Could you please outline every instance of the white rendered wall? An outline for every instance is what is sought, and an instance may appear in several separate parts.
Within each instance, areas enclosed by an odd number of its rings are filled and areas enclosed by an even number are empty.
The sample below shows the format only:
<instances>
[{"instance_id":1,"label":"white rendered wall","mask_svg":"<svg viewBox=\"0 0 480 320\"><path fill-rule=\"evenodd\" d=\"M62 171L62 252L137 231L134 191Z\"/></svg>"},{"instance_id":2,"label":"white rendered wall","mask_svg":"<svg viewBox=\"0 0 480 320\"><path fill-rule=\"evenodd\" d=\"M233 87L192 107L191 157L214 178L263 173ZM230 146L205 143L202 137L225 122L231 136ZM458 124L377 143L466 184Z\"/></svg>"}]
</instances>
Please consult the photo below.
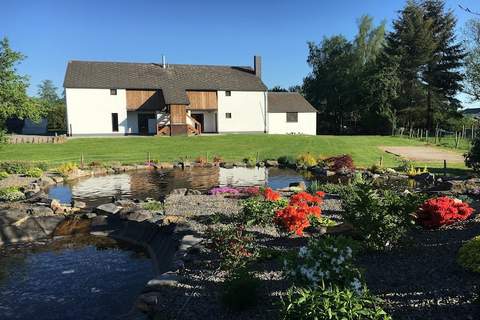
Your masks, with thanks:
<instances>
[{"instance_id":1,"label":"white rendered wall","mask_svg":"<svg viewBox=\"0 0 480 320\"><path fill-rule=\"evenodd\" d=\"M266 103L266 92L252 91L231 91L231 96L226 96L224 91L218 91L218 132L264 132L267 120L265 117ZM231 113L231 119L226 119L226 113Z\"/></svg>"},{"instance_id":2,"label":"white rendered wall","mask_svg":"<svg viewBox=\"0 0 480 320\"><path fill-rule=\"evenodd\" d=\"M100 135L117 134L122 135L126 133L127 127L126 90L122 89L117 89L117 95L110 95L110 89L94 89L66 88L67 117L68 121L68 130L72 129L72 135L79 135L86 134L95 135ZM118 122L119 128L118 132L112 132L112 113L118 113Z\"/></svg>"},{"instance_id":3,"label":"white rendered wall","mask_svg":"<svg viewBox=\"0 0 480 320\"><path fill-rule=\"evenodd\" d=\"M289 134L293 133L298 134L312 135L316 135L316 113L298 113L298 122L286 122L286 113L269 113L269 134Z\"/></svg>"}]
</instances>

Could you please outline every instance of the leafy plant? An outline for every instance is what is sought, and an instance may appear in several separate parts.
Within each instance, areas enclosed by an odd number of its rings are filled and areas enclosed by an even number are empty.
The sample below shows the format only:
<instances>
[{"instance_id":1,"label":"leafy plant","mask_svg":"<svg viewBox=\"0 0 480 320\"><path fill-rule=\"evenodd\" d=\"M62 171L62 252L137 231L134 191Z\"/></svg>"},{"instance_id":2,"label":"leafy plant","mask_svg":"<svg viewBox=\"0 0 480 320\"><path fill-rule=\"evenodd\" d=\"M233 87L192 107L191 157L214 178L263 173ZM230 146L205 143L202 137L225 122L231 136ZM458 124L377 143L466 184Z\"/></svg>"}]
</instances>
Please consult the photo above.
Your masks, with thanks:
<instances>
[{"instance_id":1,"label":"leafy plant","mask_svg":"<svg viewBox=\"0 0 480 320\"><path fill-rule=\"evenodd\" d=\"M235 311L242 311L257 304L258 288L260 285L260 281L256 278L244 268L239 268L231 273L225 281L223 285L222 302L229 308Z\"/></svg>"},{"instance_id":2,"label":"leafy plant","mask_svg":"<svg viewBox=\"0 0 480 320\"><path fill-rule=\"evenodd\" d=\"M282 156L277 159L277 160L280 166L285 167L295 167L296 165L296 159L292 156Z\"/></svg>"},{"instance_id":3,"label":"leafy plant","mask_svg":"<svg viewBox=\"0 0 480 320\"><path fill-rule=\"evenodd\" d=\"M142 203L141 206L142 208L149 211L157 211L155 212L163 211L164 207L162 203L158 201L154 200L153 200Z\"/></svg>"},{"instance_id":4,"label":"leafy plant","mask_svg":"<svg viewBox=\"0 0 480 320\"><path fill-rule=\"evenodd\" d=\"M308 153L303 153L298 156L296 160L296 163L297 167L306 168L312 167L316 165L317 165L317 158L313 155L311 153L307 152Z\"/></svg>"},{"instance_id":5,"label":"leafy plant","mask_svg":"<svg viewBox=\"0 0 480 320\"><path fill-rule=\"evenodd\" d=\"M6 171L5 171L0 171L0 180L2 180L10 176L9 175Z\"/></svg>"},{"instance_id":6,"label":"leafy plant","mask_svg":"<svg viewBox=\"0 0 480 320\"><path fill-rule=\"evenodd\" d=\"M458 221L462 221L468 219L474 210L466 202L462 202L461 200L448 197L440 197L427 200L422 205L417 211L416 215L416 219L419 224L427 228L437 228L443 225L448 225Z\"/></svg>"},{"instance_id":7,"label":"leafy plant","mask_svg":"<svg viewBox=\"0 0 480 320\"><path fill-rule=\"evenodd\" d=\"M56 171L60 174L64 176L67 176L71 173L78 169L78 167L75 163L71 162L67 162L69 163L65 163L56 168Z\"/></svg>"},{"instance_id":8,"label":"leafy plant","mask_svg":"<svg viewBox=\"0 0 480 320\"><path fill-rule=\"evenodd\" d=\"M300 319L305 320L389 320L393 319L381 308L381 301L367 292L358 295L353 291L336 287L330 288L318 287L320 288L301 288L293 287L288 290L285 299L282 299L283 308L282 313L282 319L287 320L296 320Z\"/></svg>"},{"instance_id":9,"label":"leafy plant","mask_svg":"<svg viewBox=\"0 0 480 320\"><path fill-rule=\"evenodd\" d=\"M210 240L210 247L217 252L222 259L221 264L222 268L231 270L237 268L243 267L257 255L257 249L255 245L254 238L251 234L246 231L244 227L240 225L232 226L224 228L219 228L215 229L211 228L207 229L206 235Z\"/></svg>"},{"instance_id":10,"label":"leafy plant","mask_svg":"<svg viewBox=\"0 0 480 320\"><path fill-rule=\"evenodd\" d=\"M43 170L35 167L36 168L30 168L25 171L25 176L29 177L40 178L43 174Z\"/></svg>"},{"instance_id":11,"label":"leafy plant","mask_svg":"<svg viewBox=\"0 0 480 320\"><path fill-rule=\"evenodd\" d=\"M8 187L6 188L0 189L0 201L12 202L21 200L25 199L25 195L22 193L18 187Z\"/></svg>"},{"instance_id":12,"label":"leafy plant","mask_svg":"<svg viewBox=\"0 0 480 320\"><path fill-rule=\"evenodd\" d=\"M257 163L256 157L254 156L248 156L250 157L244 158L244 162L247 166L248 167L255 167Z\"/></svg>"},{"instance_id":13,"label":"leafy plant","mask_svg":"<svg viewBox=\"0 0 480 320\"><path fill-rule=\"evenodd\" d=\"M266 225L272 223L275 216L275 212L283 208L287 205L287 200L281 198L279 194L268 188L263 191L263 194L259 196L246 199L241 202L243 208L241 214L240 212L239 220L247 225Z\"/></svg>"},{"instance_id":14,"label":"leafy plant","mask_svg":"<svg viewBox=\"0 0 480 320\"><path fill-rule=\"evenodd\" d=\"M5 161L1 163L0 164L0 170L4 171L10 174L24 174L30 169L34 167L34 166L31 162L25 161Z\"/></svg>"},{"instance_id":15,"label":"leafy plant","mask_svg":"<svg viewBox=\"0 0 480 320\"><path fill-rule=\"evenodd\" d=\"M213 163L220 163L224 161L223 157L219 155L215 155L213 158Z\"/></svg>"},{"instance_id":16,"label":"leafy plant","mask_svg":"<svg viewBox=\"0 0 480 320\"><path fill-rule=\"evenodd\" d=\"M330 169L331 170L337 172L337 173L350 172L354 171L355 168L353 160L351 156L349 155L341 155L339 156L332 157L325 159L326 166L327 165Z\"/></svg>"},{"instance_id":17,"label":"leafy plant","mask_svg":"<svg viewBox=\"0 0 480 320\"><path fill-rule=\"evenodd\" d=\"M469 240L463 244L459 251L458 256L458 263L465 268L473 272L480 273L480 236L477 236Z\"/></svg>"},{"instance_id":18,"label":"leafy plant","mask_svg":"<svg viewBox=\"0 0 480 320\"><path fill-rule=\"evenodd\" d=\"M196 163L202 165L206 164L207 162L207 158L204 156L198 156L195 160Z\"/></svg>"},{"instance_id":19,"label":"leafy plant","mask_svg":"<svg viewBox=\"0 0 480 320\"><path fill-rule=\"evenodd\" d=\"M358 294L364 289L364 285L362 284L360 271L354 266L353 259L353 249L355 246L351 239L340 236L338 237L328 237L317 239L311 239L306 247L301 247L297 255L285 260L286 270L286 274L293 278L301 284L315 288L323 285L329 287L336 286L352 290Z\"/></svg>"},{"instance_id":20,"label":"leafy plant","mask_svg":"<svg viewBox=\"0 0 480 320\"><path fill-rule=\"evenodd\" d=\"M364 243L368 248L375 249L384 249L398 242L412 226L412 215L426 197L420 194L399 194L393 191L386 189L378 190L373 188L371 184L367 183L360 183L351 186L342 192L342 197L344 201L344 207L345 211L343 215L345 220L353 225L358 234L362 236Z\"/></svg>"}]
</instances>

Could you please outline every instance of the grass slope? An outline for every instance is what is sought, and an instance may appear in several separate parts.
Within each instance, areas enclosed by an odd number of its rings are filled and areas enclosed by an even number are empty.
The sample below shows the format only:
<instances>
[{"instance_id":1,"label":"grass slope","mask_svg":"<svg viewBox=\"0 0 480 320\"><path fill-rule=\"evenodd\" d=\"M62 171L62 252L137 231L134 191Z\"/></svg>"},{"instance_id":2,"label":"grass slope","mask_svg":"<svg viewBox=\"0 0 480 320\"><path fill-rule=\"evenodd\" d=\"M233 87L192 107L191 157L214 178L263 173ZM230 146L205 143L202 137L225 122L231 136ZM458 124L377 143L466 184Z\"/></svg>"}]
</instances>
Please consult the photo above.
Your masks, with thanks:
<instances>
[{"instance_id":1,"label":"grass slope","mask_svg":"<svg viewBox=\"0 0 480 320\"><path fill-rule=\"evenodd\" d=\"M399 146L424 145L422 142L397 137L381 136L305 136L283 135L231 135L184 137L129 137L107 138L74 138L63 144L28 144L6 145L0 151L0 161L7 160L22 160L45 161L55 164L70 161L78 162L83 152L86 163L93 161L119 161L123 163L144 162L149 152L152 159L163 161L174 161L185 157L192 160L199 156L205 156L208 151L209 159L216 155L220 155L227 161L238 161L250 156L256 156L258 151L260 159L274 159L284 155L291 155L296 157L299 153L310 152L316 155L329 156L343 154L351 154L357 166L370 166L379 161L380 157L384 156L385 166L396 166L399 162L397 158L380 150L377 146ZM439 166L442 164L435 164L431 167Z\"/></svg>"}]
</instances>

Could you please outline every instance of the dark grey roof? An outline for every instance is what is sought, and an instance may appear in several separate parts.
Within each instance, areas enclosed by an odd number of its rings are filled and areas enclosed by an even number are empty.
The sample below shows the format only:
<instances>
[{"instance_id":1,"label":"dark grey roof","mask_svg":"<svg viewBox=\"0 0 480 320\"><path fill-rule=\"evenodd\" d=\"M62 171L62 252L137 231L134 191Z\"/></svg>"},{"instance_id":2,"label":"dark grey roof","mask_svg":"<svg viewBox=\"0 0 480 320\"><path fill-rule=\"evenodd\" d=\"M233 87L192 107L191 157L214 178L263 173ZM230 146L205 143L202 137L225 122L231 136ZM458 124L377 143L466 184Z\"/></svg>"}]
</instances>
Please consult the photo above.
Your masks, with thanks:
<instances>
[{"instance_id":1,"label":"dark grey roof","mask_svg":"<svg viewBox=\"0 0 480 320\"><path fill-rule=\"evenodd\" d=\"M468 108L463 110L460 112L466 115L470 115L479 116L480 114L480 108Z\"/></svg>"},{"instance_id":2,"label":"dark grey roof","mask_svg":"<svg viewBox=\"0 0 480 320\"><path fill-rule=\"evenodd\" d=\"M219 90L242 91L266 91L267 89L260 78L256 77L251 67L191 65L173 64L164 69L160 64L150 63L100 62L77 61L69 61L67 68L64 83L64 88L108 88L131 89L162 89L166 104L189 104L185 90Z\"/></svg>"},{"instance_id":3,"label":"dark grey roof","mask_svg":"<svg viewBox=\"0 0 480 320\"><path fill-rule=\"evenodd\" d=\"M317 112L317 110L300 94L296 92L268 92L268 112L271 113L299 112L301 113L312 112Z\"/></svg>"}]
</instances>

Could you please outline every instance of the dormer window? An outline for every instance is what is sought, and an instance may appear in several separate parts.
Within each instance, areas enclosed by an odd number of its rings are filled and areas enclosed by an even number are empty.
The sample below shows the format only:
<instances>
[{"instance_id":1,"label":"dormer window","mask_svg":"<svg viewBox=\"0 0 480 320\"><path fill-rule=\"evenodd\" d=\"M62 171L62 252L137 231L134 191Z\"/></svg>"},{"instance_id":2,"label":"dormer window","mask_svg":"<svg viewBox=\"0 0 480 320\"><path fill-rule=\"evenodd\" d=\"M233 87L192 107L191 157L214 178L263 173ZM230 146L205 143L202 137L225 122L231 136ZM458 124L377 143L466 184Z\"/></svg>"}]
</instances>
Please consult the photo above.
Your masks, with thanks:
<instances>
[{"instance_id":1,"label":"dormer window","mask_svg":"<svg viewBox=\"0 0 480 320\"><path fill-rule=\"evenodd\" d=\"M110 95L117 95L117 89L110 89Z\"/></svg>"},{"instance_id":2,"label":"dormer window","mask_svg":"<svg viewBox=\"0 0 480 320\"><path fill-rule=\"evenodd\" d=\"M227 96L231 96L231 91L225 91L225 95Z\"/></svg>"}]
</instances>

